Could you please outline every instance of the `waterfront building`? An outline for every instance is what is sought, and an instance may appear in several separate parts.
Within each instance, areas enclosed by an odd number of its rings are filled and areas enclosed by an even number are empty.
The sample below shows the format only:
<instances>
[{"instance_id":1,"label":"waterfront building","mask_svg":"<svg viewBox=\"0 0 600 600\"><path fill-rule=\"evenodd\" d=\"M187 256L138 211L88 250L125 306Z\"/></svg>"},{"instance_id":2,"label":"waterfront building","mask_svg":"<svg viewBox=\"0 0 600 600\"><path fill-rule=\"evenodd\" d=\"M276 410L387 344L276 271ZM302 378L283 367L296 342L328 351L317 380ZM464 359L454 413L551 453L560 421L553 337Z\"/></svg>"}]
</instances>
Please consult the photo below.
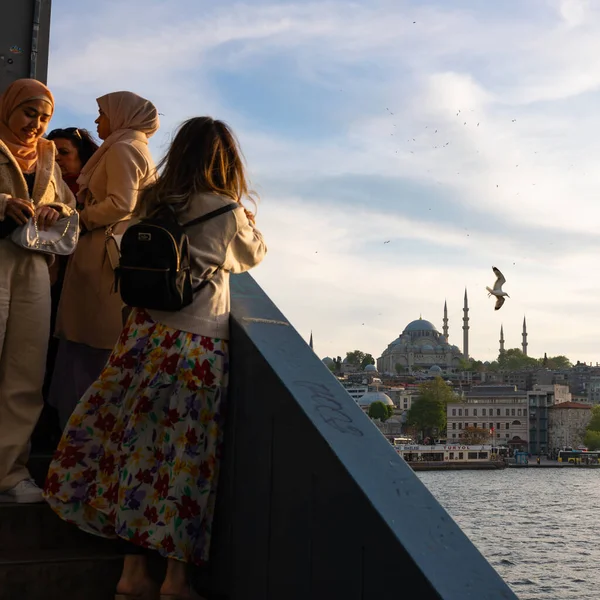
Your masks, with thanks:
<instances>
[{"instance_id":1,"label":"waterfront building","mask_svg":"<svg viewBox=\"0 0 600 600\"><path fill-rule=\"evenodd\" d=\"M515 386L497 385L484 385L475 387L470 391L465 393L459 402L452 403L447 405L447 439L449 444L464 437L464 430L471 427L489 430L490 435L488 443L511 447L516 450L527 449L528 441L528 408L526 391L518 390Z\"/></svg>"},{"instance_id":2,"label":"waterfront building","mask_svg":"<svg viewBox=\"0 0 600 600\"><path fill-rule=\"evenodd\" d=\"M573 402L564 402L551 406L548 411L549 415L548 423L549 445L550 449L557 450L567 447L577 448L584 445L584 439L587 427L591 419L592 413L592 405Z\"/></svg>"},{"instance_id":3,"label":"waterfront building","mask_svg":"<svg viewBox=\"0 0 600 600\"><path fill-rule=\"evenodd\" d=\"M527 401L529 408L529 452L532 454L547 454L553 446L550 444L549 435L549 408L555 405L567 403L572 400L572 396L567 385L536 385L533 390L527 392Z\"/></svg>"}]
</instances>

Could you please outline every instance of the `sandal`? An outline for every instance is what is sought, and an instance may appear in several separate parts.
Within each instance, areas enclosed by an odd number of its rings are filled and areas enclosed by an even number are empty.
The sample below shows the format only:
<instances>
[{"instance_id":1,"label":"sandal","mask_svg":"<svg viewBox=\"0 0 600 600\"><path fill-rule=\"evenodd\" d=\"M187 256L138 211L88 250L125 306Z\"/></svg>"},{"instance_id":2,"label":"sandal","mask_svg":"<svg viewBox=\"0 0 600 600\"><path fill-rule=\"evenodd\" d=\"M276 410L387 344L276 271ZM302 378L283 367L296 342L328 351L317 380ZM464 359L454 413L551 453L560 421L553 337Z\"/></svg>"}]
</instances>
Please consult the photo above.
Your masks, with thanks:
<instances>
[{"instance_id":1,"label":"sandal","mask_svg":"<svg viewBox=\"0 0 600 600\"><path fill-rule=\"evenodd\" d=\"M151 592L146 592L131 594L116 593L114 599L115 600L156 600L158 597L158 591L153 591Z\"/></svg>"},{"instance_id":2,"label":"sandal","mask_svg":"<svg viewBox=\"0 0 600 600\"><path fill-rule=\"evenodd\" d=\"M197 594L194 590L190 590L191 595L184 599L182 596L178 595L164 594L160 594L160 600L206 600L205 598Z\"/></svg>"}]
</instances>

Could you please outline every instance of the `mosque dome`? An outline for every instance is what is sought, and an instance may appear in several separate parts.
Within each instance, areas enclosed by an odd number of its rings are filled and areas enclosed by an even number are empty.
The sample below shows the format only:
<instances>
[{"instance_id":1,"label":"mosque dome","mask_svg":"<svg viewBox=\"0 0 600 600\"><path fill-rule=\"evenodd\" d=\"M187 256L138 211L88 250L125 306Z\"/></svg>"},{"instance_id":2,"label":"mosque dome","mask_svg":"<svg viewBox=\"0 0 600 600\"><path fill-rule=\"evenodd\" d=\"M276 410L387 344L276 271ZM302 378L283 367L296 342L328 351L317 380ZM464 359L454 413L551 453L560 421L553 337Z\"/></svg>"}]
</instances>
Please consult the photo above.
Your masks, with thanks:
<instances>
[{"instance_id":1,"label":"mosque dome","mask_svg":"<svg viewBox=\"0 0 600 600\"><path fill-rule=\"evenodd\" d=\"M430 367L429 372L431 374L440 374L442 373L442 369L437 365L434 365Z\"/></svg>"},{"instance_id":2,"label":"mosque dome","mask_svg":"<svg viewBox=\"0 0 600 600\"><path fill-rule=\"evenodd\" d=\"M389 396L382 392L372 391L374 392L368 392L358 399L358 404L362 407L366 407L370 406L373 402L381 402L386 405L394 406L393 402Z\"/></svg>"},{"instance_id":3,"label":"mosque dome","mask_svg":"<svg viewBox=\"0 0 600 600\"><path fill-rule=\"evenodd\" d=\"M377 373L377 368L376 366L372 364L367 364L364 370L366 372L370 372Z\"/></svg>"},{"instance_id":4,"label":"mosque dome","mask_svg":"<svg viewBox=\"0 0 600 600\"><path fill-rule=\"evenodd\" d=\"M324 357L322 360L322 361L327 367L334 365L334 360L330 357Z\"/></svg>"},{"instance_id":5,"label":"mosque dome","mask_svg":"<svg viewBox=\"0 0 600 600\"><path fill-rule=\"evenodd\" d=\"M426 352L430 352L434 351L434 349L432 345L430 344L425 344L421 346L421 350Z\"/></svg>"},{"instance_id":6,"label":"mosque dome","mask_svg":"<svg viewBox=\"0 0 600 600\"><path fill-rule=\"evenodd\" d=\"M422 319L418 319L411 322L405 328L403 333L416 332L429 332L438 333L437 329L431 322Z\"/></svg>"}]
</instances>

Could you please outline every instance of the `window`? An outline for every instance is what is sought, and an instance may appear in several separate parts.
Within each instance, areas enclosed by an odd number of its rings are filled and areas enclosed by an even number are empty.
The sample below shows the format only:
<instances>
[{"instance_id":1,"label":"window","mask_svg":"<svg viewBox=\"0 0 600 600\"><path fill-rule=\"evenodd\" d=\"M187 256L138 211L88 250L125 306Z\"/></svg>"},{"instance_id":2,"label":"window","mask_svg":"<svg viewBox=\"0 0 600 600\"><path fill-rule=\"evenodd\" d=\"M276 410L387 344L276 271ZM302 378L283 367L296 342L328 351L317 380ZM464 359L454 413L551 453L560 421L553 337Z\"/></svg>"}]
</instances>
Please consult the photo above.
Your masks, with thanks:
<instances>
[{"instance_id":1,"label":"window","mask_svg":"<svg viewBox=\"0 0 600 600\"><path fill-rule=\"evenodd\" d=\"M505 411L505 416L510 416L510 409L507 408Z\"/></svg>"},{"instance_id":2,"label":"window","mask_svg":"<svg viewBox=\"0 0 600 600\"><path fill-rule=\"evenodd\" d=\"M478 453L476 452L468 452L468 459L470 460L474 460L478 458Z\"/></svg>"},{"instance_id":3,"label":"window","mask_svg":"<svg viewBox=\"0 0 600 600\"><path fill-rule=\"evenodd\" d=\"M455 429L457 428L457 426L456 422L453 422L452 425L452 429L456 430Z\"/></svg>"},{"instance_id":4,"label":"window","mask_svg":"<svg viewBox=\"0 0 600 600\"><path fill-rule=\"evenodd\" d=\"M462 414L462 409L459 408L458 411L458 415L461 416L462 416L463 412Z\"/></svg>"},{"instance_id":5,"label":"window","mask_svg":"<svg viewBox=\"0 0 600 600\"><path fill-rule=\"evenodd\" d=\"M496 429L499 430L501 428L501 424L499 423L495 424L497 425Z\"/></svg>"},{"instance_id":6,"label":"window","mask_svg":"<svg viewBox=\"0 0 600 600\"><path fill-rule=\"evenodd\" d=\"M483 408L482 411L482 416L486 416L486 408Z\"/></svg>"},{"instance_id":7,"label":"window","mask_svg":"<svg viewBox=\"0 0 600 600\"><path fill-rule=\"evenodd\" d=\"M516 412L514 408L512 409L511 410L511 416L516 416Z\"/></svg>"},{"instance_id":8,"label":"window","mask_svg":"<svg viewBox=\"0 0 600 600\"><path fill-rule=\"evenodd\" d=\"M449 460L453 460L454 458L454 452L450 452L449 455Z\"/></svg>"},{"instance_id":9,"label":"window","mask_svg":"<svg viewBox=\"0 0 600 600\"><path fill-rule=\"evenodd\" d=\"M464 413L466 417L467 416L469 415L468 408L465 408L465 409Z\"/></svg>"},{"instance_id":10,"label":"window","mask_svg":"<svg viewBox=\"0 0 600 600\"><path fill-rule=\"evenodd\" d=\"M489 423L489 429L493 429L494 428L493 423Z\"/></svg>"},{"instance_id":11,"label":"window","mask_svg":"<svg viewBox=\"0 0 600 600\"><path fill-rule=\"evenodd\" d=\"M519 409L517 411L517 416L522 416L522 411L523 410Z\"/></svg>"},{"instance_id":12,"label":"window","mask_svg":"<svg viewBox=\"0 0 600 600\"><path fill-rule=\"evenodd\" d=\"M496 414L498 416L502 415L501 414L501 409L498 408Z\"/></svg>"},{"instance_id":13,"label":"window","mask_svg":"<svg viewBox=\"0 0 600 600\"><path fill-rule=\"evenodd\" d=\"M458 429L462 429L462 423L459 423L458 425Z\"/></svg>"},{"instance_id":14,"label":"window","mask_svg":"<svg viewBox=\"0 0 600 600\"><path fill-rule=\"evenodd\" d=\"M523 411L523 416L527 416L527 409L524 408Z\"/></svg>"},{"instance_id":15,"label":"window","mask_svg":"<svg viewBox=\"0 0 600 600\"><path fill-rule=\"evenodd\" d=\"M478 457L480 459L484 459L484 460L488 459L488 453L486 452L479 452Z\"/></svg>"},{"instance_id":16,"label":"window","mask_svg":"<svg viewBox=\"0 0 600 600\"><path fill-rule=\"evenodd\" d=\"M452 438L456 438L456 434L452 434Z\"/></svg>"},{"instance_id":17,"label":"window","mask_svg":"<svg viewBox=\"0 0 600 600\"><path fill-rule=\"evenodd\" d=\"M513 426L516 426L521 425L521 421L518 420L514 420L512 423Z\"/></svg>"},{"instance_id":18,"label":"window","mask_svg":"<svg viewBox=\"0 0 600 600\"><path fill-rule=\"evenodd\" d=\"M508 421L505 425L505 429L509 429L509 424Z\"/></svg>"},{"instance_id":19,"label":"window","mask_svg":"<svg viewBox=\"0 0 600 600\"><path fill-rule=\"evenodd\" d=\"M509 438L509 434L508 433L504 436L507 438Z\"/></svg>"},{"instance_id":20,"label":"window","mask_svg":"<svg viewBox=\"0 0 600 600\"><path fill-rule=\"evenodd\" d=\"M463 452L459 452L458 455L459 460L463 460L464 453Z\"/></svg>"},{"instance_id":21,"label":"window","mask_svg":"<svg viewBox=\"0 0 600 600\"><path fill-rule=\"evenodd\" d=\"M473 410L473 416L477 416L477 410L475 407Z\"/></svg>"},{"instance_id":22,"label":"window","mask_svg":"<svg viewBox=\"0 0 600 600\"><path fill-rule=\"evenodd\" d=\"M456 409L452 409L452 416L456 416Z\"/></svg>"}]
</instances>

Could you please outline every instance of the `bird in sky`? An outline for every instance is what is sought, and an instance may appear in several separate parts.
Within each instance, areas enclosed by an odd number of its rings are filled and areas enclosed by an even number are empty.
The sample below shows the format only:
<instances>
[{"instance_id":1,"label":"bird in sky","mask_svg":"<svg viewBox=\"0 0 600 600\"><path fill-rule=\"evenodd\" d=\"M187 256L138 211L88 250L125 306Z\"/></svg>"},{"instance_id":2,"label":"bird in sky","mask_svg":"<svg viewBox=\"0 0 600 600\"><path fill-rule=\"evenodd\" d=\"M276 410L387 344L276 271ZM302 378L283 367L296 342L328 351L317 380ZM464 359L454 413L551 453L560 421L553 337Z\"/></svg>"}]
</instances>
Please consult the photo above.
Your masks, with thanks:
<instances>
[{"instance_id":1,"label":"bird in sky","mask_svg":"<svg viewBox=\"0 0 600 600\"><path fill-rule=\"evenodd\" d=\"M495 283L493 289L486 286L486 290L489 292L488 297L493 296L497 297L496 298L495 310L499 310L503 305L506 297L510 297L507 293L502 290L502 287L506 281L506 279L498 268L492 267L493 271L497 278Z\"/></svg>"}]
</instances>

